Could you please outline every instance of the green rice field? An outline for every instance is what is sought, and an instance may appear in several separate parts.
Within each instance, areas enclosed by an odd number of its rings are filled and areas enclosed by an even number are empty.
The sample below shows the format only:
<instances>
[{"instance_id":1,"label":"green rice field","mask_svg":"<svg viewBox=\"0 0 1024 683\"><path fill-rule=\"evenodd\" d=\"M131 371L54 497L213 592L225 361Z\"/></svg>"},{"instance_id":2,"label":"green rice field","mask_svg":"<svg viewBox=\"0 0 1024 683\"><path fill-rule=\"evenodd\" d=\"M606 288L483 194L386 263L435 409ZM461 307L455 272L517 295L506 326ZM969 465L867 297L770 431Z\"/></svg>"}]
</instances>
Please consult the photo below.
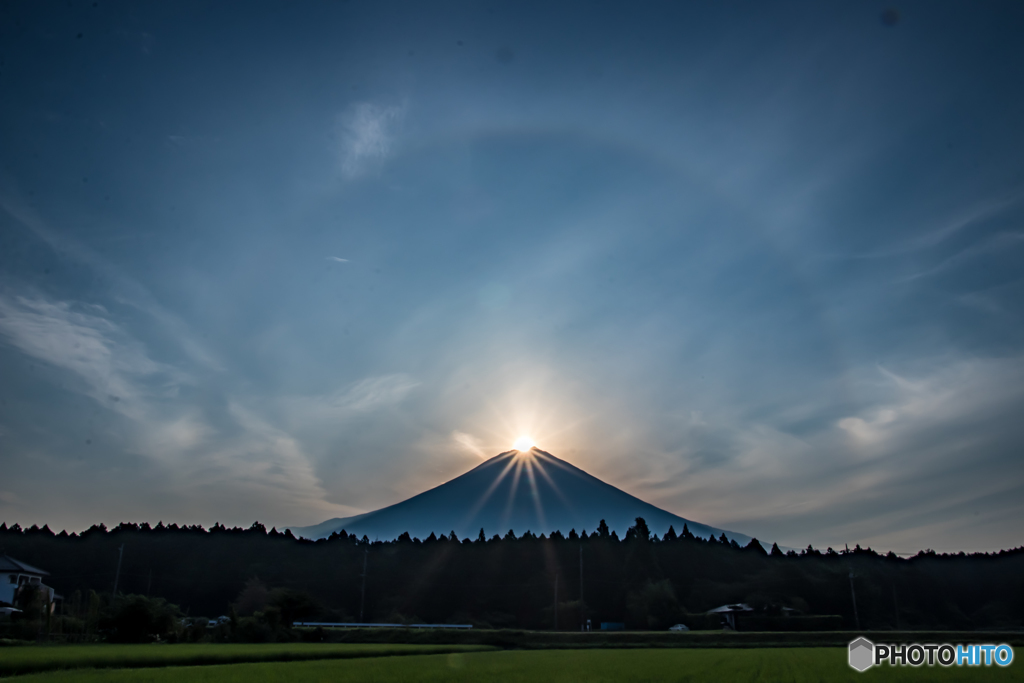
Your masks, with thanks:
<instances>
[{"instance_id":1,"label":"green rice field","mask_svg":"<svg viewBox=\"0 0 1024 683\"><path fill-rule=\"evenodd\" d=\"M482 681L509 683L559 683L580 682L635 683L662 681L782 682L857 681L1024 681L1024 668L1017 664L1004 668L993 667L878 667L859 674L847 666L845 648L787 648L783 649L667 649L456 652L444 654L372 657L309 661L274 662L137 669L85 669L56 671L17 677L18 683L59 682L63 683L134 682L170 683L180 681L257 683L305 681L329 681L333 683L476 683Z\"/></svg>"},{"instance_id":2,"label":"green rice field","mask_svg":"<svg viewBox=\"0 0 1024 683\"><path fill-rule=\"evenodd\" d=\"M276 662L393 656L397 655L487 651L495 648L481 645L352 644L285 643L265 644L209 644L24 646L0 648L0 677L59 669L92 668L109 668L176 667L254 662Z\"/></svg>"}]
</instances>

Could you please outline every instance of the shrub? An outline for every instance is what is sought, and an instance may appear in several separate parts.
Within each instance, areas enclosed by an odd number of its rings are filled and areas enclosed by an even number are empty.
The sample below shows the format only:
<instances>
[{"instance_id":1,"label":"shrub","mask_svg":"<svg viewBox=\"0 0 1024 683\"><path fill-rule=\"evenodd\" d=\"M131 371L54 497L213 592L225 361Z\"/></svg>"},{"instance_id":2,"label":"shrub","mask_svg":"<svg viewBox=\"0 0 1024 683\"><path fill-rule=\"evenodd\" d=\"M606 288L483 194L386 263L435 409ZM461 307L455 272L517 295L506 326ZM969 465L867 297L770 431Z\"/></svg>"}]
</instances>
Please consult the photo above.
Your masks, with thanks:
<instances>
[{"instance_id":1,"label":"shrub","mask_svg":"<svg viewBox=\"0 0 1024 683\"><path fill-rule=\"evenodd\" d=\"M178 606L168 603L162 598L151 598L140 595L126 595L115 598L113 602L102 614L99 621L99 627L107 632L109 641L123 643L137 643L163 639L176 641L181 624L181 612Z\"/></svg>"}]
</instances>

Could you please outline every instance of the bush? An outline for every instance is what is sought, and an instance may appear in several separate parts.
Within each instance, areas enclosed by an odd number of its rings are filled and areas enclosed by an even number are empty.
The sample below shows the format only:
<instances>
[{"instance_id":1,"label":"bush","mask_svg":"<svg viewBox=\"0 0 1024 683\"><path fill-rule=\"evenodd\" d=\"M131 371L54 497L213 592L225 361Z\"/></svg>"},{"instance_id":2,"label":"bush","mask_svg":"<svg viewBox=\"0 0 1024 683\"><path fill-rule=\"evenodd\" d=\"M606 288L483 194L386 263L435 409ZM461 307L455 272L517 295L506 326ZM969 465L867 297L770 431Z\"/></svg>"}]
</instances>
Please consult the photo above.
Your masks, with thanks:
<instances>
[{"instance_id":1,"label":"bush","mask_svg":"<svg viewBox=\"0 0 1024 683\"><path fill-rule=\"evenodd\" d=\"M664 580L656 582L648 581L640 590L631 592L627 595L627 607L629 615L628 623L631 629L648 630L663 630L679 622L683 612L678 604L674 590L670 581Z\"/></svg>"},{"instance_id":2,"label":"bush","mask_svg":"<svg viewBox=\"0 0 1024 683\"><path fill-rule=\"evenodd\" d=\"M284 588L278 588L270 592L267 598L267 615L275 608L280 618L281 624L289 629L293 622L311 620L320 612L320 607L307 593Z\"/></svg>"},{"instance_id":3,"label":"bush","mask_svg":"<svg viewBox=\"0 0 1024 683\"><path fill-rule=\"evenodd\" d=\"M257 612L255 616L239 618L237 628L235 632L235 637L238 641L248 643L262 643L275 641L274 631L266 622L263 617L263 613Z\"/></svg>"},{"instance_id":4,"label":"bush","mask_svg":"<svg viewBox=\"0 0 1024 683\"><path fill-rule=\"evenodd\" d=\"M162 598L151 598L140 595L126 595L115 598L113 602L102 614L99 621L99 628L107 632L110 642L129 643L139 643L162 639L169 640L177 640L182 615L178 606L168 603Z\"/></svg>"}]
</instances>

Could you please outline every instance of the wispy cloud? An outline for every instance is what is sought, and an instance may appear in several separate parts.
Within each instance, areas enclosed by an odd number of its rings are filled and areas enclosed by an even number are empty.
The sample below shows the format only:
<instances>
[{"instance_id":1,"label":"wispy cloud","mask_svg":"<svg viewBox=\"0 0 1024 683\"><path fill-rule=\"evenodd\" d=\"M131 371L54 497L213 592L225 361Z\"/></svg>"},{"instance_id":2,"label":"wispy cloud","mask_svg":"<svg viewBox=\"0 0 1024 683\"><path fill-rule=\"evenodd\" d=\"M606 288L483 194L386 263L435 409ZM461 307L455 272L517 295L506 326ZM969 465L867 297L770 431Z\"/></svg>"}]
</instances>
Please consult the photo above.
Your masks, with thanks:
<instances>
[{"instance_id":1,"label":"wispy cloud","mask_svg":"<svg viewBox=\"0 0 1024 683\"><path fill-rule=\"evenodd\" d=\"M232 398L232 390L222 385L223 374L211 375L165 362L128 330L148 318L158 323L162 338L177 344L200 369L224 369L176 316L162 307L147 289L82 242L52 228L6 184L0 193L0 207L63 258L89 268L112 284L110 303L123 307L119 316L103 305L53 297L23 286L0 293L0 343L67 374L60 386L88 396L121 419L115 428L117 449L145 459L162 474L150 495L181 501L187 508L216 515L227 502L257 517L306 518L310 511L333 514L352 510L330 504L300 441ZM403 391L403 384L387 377L350 386L345 405L355 410L364 409ZM230 410L179 400L182 389L201 386L211 395L224 398Z\"/></svg>"},{"instance_id":2,"label":"wispy cloud","mask_svg":"<svg viewBox=\"0 0 1024 683\"><path fill-rule=\"evenodd\" d=\"M6 177L0 175L0 207L61 256L83 265L103 276L113 284L114 297L118 302L132 307L150 316L161 325L164 329L192 359L214 370L223 370L223 366L197 338L182 320L162 306L146 287L124 273L105 258L78 240L53 228L44 220L22 199L13 182Z\"/></svg>"},{"instance_id":3,"label":"wispy cloud","mask_svg":"<svg viewBox=\"0 0 1024 683\"><path fill-rule=\"evenodd\" d=\"M855 450L866 454L883 455L899 448L906 449L921 438L942 432L944 428L977 420L983 416L994 414L1024 397L1024 358L962 360L952 363L920 378L910 379L880 366L876 380L865 377L860 381L878 395L878 402L856 415L841 418L836 425L853 439L852 445Z\"/></svg>"},{"instance_id":4,"label":"wispy cloud","mask_svg":"<svg viewBox=\"0 0 1024 683\"><path fill-rule=\"evenodd\" d=\"M167 393L186 379L178 370L150 358L145 349L111 321L104 307L64 301L51 301L41 297L14 297L0 296L0 335L26 355L71 372L83 381L80 390L108 408L131 417L141 417L145 399L159 392Z\"/></svg>"},{"instance_id":5,"label":"wispy cloud","mask_svg":"<svg viewBox=\"0 0 1024 683\"><path fill-rule=\"evenodd\" d=\"M289 423L297 427L318 424L350 418L376 410L396 405L406 398L420 383L410 376L400 373L365 378L329 394L305 396L294 396L283 399L284 411Z\"/></svg>"},{"instance_id":6,"label":"wispy cloud","mask_svg":"<svg viewBox=\"0 0 1024 683\"><path fill-rule=\"evenodd\" d=\"M1014 206L1024 195L1024 191L1018 190L1008 196L992 198L981 201L939 222L938 227L932 227L910 239L890 245L883 249L865 254L853 255L853 259L865 259L886 258L908 254L933 248L965 230L978 225L997 216Z\"/></svg>"},{"instance_id":7,"label":"wispy cloud","mask_svg":"<svg viewBox=\"0 0 1024 683\"><path fill-rule=\"evenodd\" d=\"M350 259L346 259L335 256L330 256L326 258L328 260L341 263L348 263Z\"/></svg>"},{"instance_id":8,"label":"wispy cloud","mask_svg":"<svg viewBox=\"0 0 1024 683\"><path fill-rule=\"evenodd\" d=\"M148 460L161 471L159 490L152 495L171 496L198 510L215 510L226 501L251 505L251 514L265 518L268 514L287 519L352 512L347 508L331 504L300 439L228 396L226 414L173 399L180 386L198 384L200 380L155 359L102 306L46 299L42 296L0 296L0 340L28 356L71 374L78 380L64 384L94 399L100 405L128 420L120 422L121 447ZM365 379L334 398L335 410L364 411L401 398L415 383L399 375Z\"/></svg>"},{"instance_id":9,"label":"wispy cloud","mask_svg":"<svg viewBox=\"0 0 1024 683\"><path fill-rule=\"evenodd\" d=\"M201 456L181 463L175 476L189 488L189 493L249 500L255 514L267 514L259 510L270 511L280 518L307 518L310 514L328 516L350 511L346 508L328 503L326 493L300 440L288 432L277 427L256 413L234 400L228 403L228 411L237 432L231 435L211 440L204 445ZM191 425L185 425L186 434L192 429Z\"/></svg>"},{"instance_id":10,"label":"wispy cloud","mask_svg":"<svg viewBox=\"0 0 1024 683\"><path fill-rule=\"evenodd\" d=\"M342 394L338 403L351 410L362 411L373 409L385 405L395 404L405 398L419 383L408 375L400 373L367 378L358 382Z\"/></svg>"},{"instance_id":11,"label":"wispy cloud","mask_svg":"<svg viewBox=\"0 0 1024 683\"><path fill-rule=\"evenodd\" d=\"M354 105L344 112L339 120L341 143L341 168L344 175L350 179L363 174L388 157L392 152L397 127L404 114L404 107L394 106L386 106L365 102Z\"/></svg>"},{"instance_id":12,"label":"wispy cloud","mask_svg":"<svg viewBox=\"0 0 1024 683\"><path fill-rule=\"evenodd\" d=\"M935 266L926 270L904 278L901 282L907 282L934 275L960 267L964 266L973 259L995 253L1002 253L1006 251L1024 246L1024 233L1014 232L1003 232L994 235L989 238L968 247L947 258Z\"/></svg>"},{"instance_id":13,"label":"wispy cloud","mask_svg":"<svg viewBox=\"0 0 1024 683\"><path fill-rule=\"evenodd\" d=\"M451 433L453 440L460 446L466 450L481 458L485 458L489 455L483 450L483 442L479 439L470 434L456 430Z\"/></svg>"},{"instance_id":14,"label":"wispy cloud","mask_svg":"<svg viewBox=\"0 0 1024 683\"><path fill-rule=\"evenodd\" d=\"M710 463L700 460L701 441L688 434L679 450L684 467L667 473L664 479L675 484L675 491L644 483L638 492L644 497L689 517L794 543L850 541L895 548L920 548L922 534L936 524L953 524L958 518L957 506L982 494L1021 486L1015 472L1016 444L1022 433L1017 416L1024 404L1024 356L1002 358L936 359L911 371L898 372L876 365L856 369L845 380L846 390L858 396L861 407L803 435L793 435L769 419L758 423L742 419L714 420L713 427L726 456ZM944 547L972 547L968 536L946 538ZM1005 516L1010 509L1001 503L991 513ZM726 498L712 492L731 491ZM940 542L928 541L938 549Z\"/></svg>"}]
</instances>

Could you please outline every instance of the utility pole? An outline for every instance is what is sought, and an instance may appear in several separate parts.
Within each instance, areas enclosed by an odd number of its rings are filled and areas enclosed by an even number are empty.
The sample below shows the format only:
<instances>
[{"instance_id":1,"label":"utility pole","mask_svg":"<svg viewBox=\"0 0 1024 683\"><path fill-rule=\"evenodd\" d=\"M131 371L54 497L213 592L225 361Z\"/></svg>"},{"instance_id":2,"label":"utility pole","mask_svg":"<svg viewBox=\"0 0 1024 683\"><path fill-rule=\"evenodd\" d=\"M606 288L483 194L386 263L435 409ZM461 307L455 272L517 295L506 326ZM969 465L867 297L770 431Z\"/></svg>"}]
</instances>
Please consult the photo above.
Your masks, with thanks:
<instances>
[{"instance_id":1,"label":"utility pole","mask_svg":"<svg viewBox=\"0 0 1024 683\"><path fill-rule=\"evenodd\" d=\"M123 555L123 549L124 545L122 543L119 549L119 556L115 578L114 586L113 590L112 597L116 597L119 580L119 577Z\"/></svg>"},{"instance_id":2,"label":"utility pole","mask_svg":"<svg viewBox=\"0 0 1024 683\"><path fill-rule=\"evenodd\" d=\"M852 569L849 574L849 578L855 619L856 629L860 631L859 615L858 614L853 580L854 576Z\"/></svg>"},{"instance_id":3,"label":"utility pole","mask_svg":"<svg viewBox=\"0 0 1024 683\"><path fill-rule=\"evenodd\" d=\"M147 594L146 592L147 597L150 597L151 593L152 577L152 567L149 572L147 586Z\"/></svg>"},{"instance_id":4,"label":"utility pole","mask_svg":"<svg viewBox=\"0 0 1024 683\"><path fill-rule=\"evenodd\" d=\"M368 549L364 549L364 560L362 576L362 582L359 623L363 623L365 599L366 581L367 569Z\"/></svg>"},{"instance_id":5,"label":"utility pole","mask_svg":"<svg viewBox=\"0 0 1024 683\"><path fill-rule=\"evenodd\" d=\"M896 630L900 630L899 613L898 603L897 598L897 594L895 584L892 584L892 591L894 604L896 625Z\"/></svg>"},{"instance_id":6,"label":"utility pole","mask_svg":"<svg viewBox=\"0 0 1024 683\"><path fill-rule=\"evenodd\" d=\"M580 607L581 631L585 631L585 625L586 623L585 616L583 582L583 548L581 543L579 550L580 580L580 589L579 593L580 597Z\"/></svg>"},{"instance_id":7,"label":"utility pole","mask_svg":"<svg viewBox=\"0 0 1024 683\"><path fill-rule=\"evenodd\" d=\"M558 629L558 581L559 577L557 571L555 575L554 590L554 629L557 633Z\"/></svg>"}]
</instances>

